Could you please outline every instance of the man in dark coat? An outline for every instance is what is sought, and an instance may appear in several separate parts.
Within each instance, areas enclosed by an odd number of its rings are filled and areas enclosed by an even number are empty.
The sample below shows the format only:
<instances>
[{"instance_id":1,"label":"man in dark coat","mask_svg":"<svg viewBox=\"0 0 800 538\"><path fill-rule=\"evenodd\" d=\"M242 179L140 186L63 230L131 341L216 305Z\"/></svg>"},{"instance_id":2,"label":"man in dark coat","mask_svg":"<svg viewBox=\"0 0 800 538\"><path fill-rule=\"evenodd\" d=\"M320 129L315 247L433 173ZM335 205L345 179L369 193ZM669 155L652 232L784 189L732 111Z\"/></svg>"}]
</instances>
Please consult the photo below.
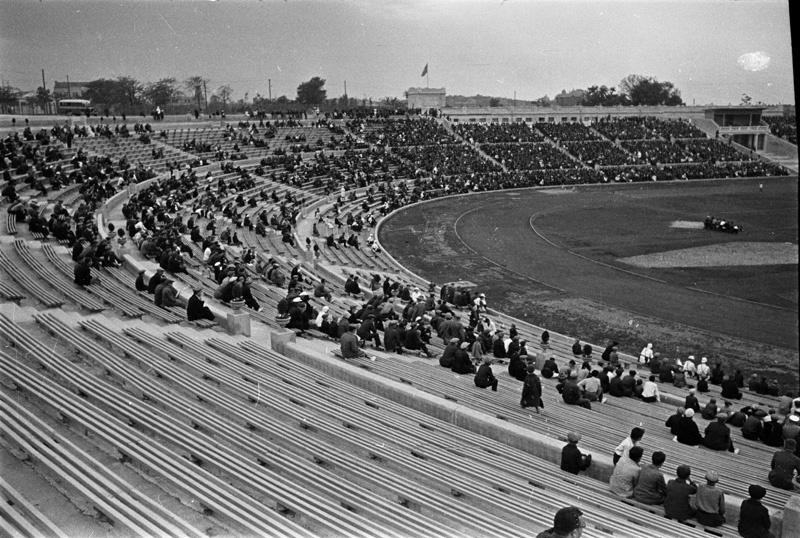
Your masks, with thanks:
<instances>
[{"instance_id":1,"label":"man in dark coat","mask_svg":"<svg viewBox=\"0 0 800 538\"><path fill-rule=\"evenodd\" d=\"M568 443L562 449L561 462L560 466L561 470L568 472L575 475L582 471L588 469L591 464L591 455L585 455L578 449L577 445L581 438L580 434L576 432L568 432L567 437Z\"/></svg>"},{"instance_id":2,"label":"man in dark coat","mask_svg":"<svg viewBox=\"0 0 800 538\"><path fill-rule=\"evenodd\" d=\"M394 352L399 354L403 353L402 345L397 327L397 320L390 320L384 332L384 343L386 351Z\"/></svg>"},{"instance_id":3,"label":"man in dark coat","mask_svg":"<svg viewBox=\"0 0 800 538\"><path fill-rule=\"evenodd\" d=\"M454 357L453 364L451 368L454 373L461 374L474 374L476 371L468 353L467 349L469 346L469 342L462 342L459 347L455 352Z\"/></svg>"},{"instance_id":4,"label":"man in dark coat","mask_svg":"<svg viewBox=\"0 0 800 538\"><path fill-rule=\"evenodd\" d=\"M440 366L448 368L452 368L456 351L459 349L459 338L452 338L443 353L439 360Z\"/></svg>"},{"instance_id":5,"label":"man in dark coat","mask_svg":"<svg viewBox=\"0 0 800 538\"><path fill-rule=\"evenodd\" d=\"M570 405L576 405L590 410L592 409L590 400L582 397L580 388L577 383L577 373L573 370L563 385L562 397L564 402Z\"/></svg>"},{"instance_id":6,"label":"man in dark coat","mask_svg":"<svg viewBox=\"0 0 800 538\"><path fill-rule=\"evenodd\" d=\"M155 294L156 287L160 284L163 279L163 269L158 268L154 275L149 279L147 289L148 294Z\"/></svg>"},{"instance_id":7,"label":"man in dark coat","mask_svg":"<svg viewBox=\"0 0 800 538\"><path fill-rule=\"evenodd\" d=\"M487 356L484 359L475 376L474 381L475 385L480 388L492 387L492 391L497 391L498 381L493 374L491 367L491 358Z\"/></svg>"},{"instance_id":8,"label":"man in dark coat","mask_svg":"<svg viewBox=\"0 0 800 538\"><path fill-rule=\"evenodd\" d=\"M689 394L686 396L684 406L685 409L693 409L696 413L700 412L700 408L699 401L696 396L696 392L695 389L690 389Z\"/></svg>"},{"instance_id":9,"label":"man in dark coat","mask_svg":"<svg viewBox=\"0 0 800 538\"><path fill-rule=\"evenodd\" d=\"M147 292L147 286L145 283L144 278L145 274L145 270L140 270L137 277L135 281L135 287L137 291L142 292Z\"/></svg>"},{"instance_id":10,"label":"man in dark coat","mask_svg":"<svg viewBox=\"0 0 800 538\"><path fill-rule=\"evenodd\" d=\"M531 407L531 406L535 408L537 414L540 414L540 407L543 408L543 403L541 398L542 394L542 389L541 382L535 371L535 365L530 363L527 367L527 375L524 382L520 404L522 408Z\"/></svg>"},{"instance_id":11,"label":"man in dark coat","mask_svg":"<svg viewBox=\"0 0 800 538\"><path fill-rule=\"evenodd\" d=\"M87 257L84 257L79 260L75 266L74 271L74 282L79 285L84 286L90 285L92 280L90 261Z\"/></svg>"},{"instance_id":12,"label":"man in dark coat","mask_svg":"<svg viewBox=\"0 0 800 538\"><path fill-rule=\"evenodd\" d=\"M695 510L691 508L689 497L697 492L697 486L690 479L691 468L686 465L682 465L677 468L677 479L670 480L667 485L667 489L664 502L665 516L682 522L687 520L694 516Z\"/></svg>"},{"instance_id":13,"label":"man in dark coat","mask_svg":"<svg viewBox=\"0 0 800 538\"><path fill-rule=\"evenodd\" d=\"M737 529L740 535L744 538L774 538L774 534L769 531L771 524L771 520L768 509L759 501L766 495L766 489L759 485L750 485L748 491L750 498L743 501L740 508L739 520Z\"/></svg>"},{"instance_id":14,"label":"man in dark coat","mask_svg":"<svg viewBox=\"0 0 800 538\"><path fill-rule=\"evenodd\" d=\"M615 376L609 380L609 389L608 393L612 396L619 397L625 396L624 388L622 382L623 369L618 369Z\"/></svg>"},{"instance_id":15,"label":"man in dark coat","mask_svg":"<svg viewBox=\"0 0 800 538\"><path fill-rule=\"evenodd\" d=\"M211 321L215 321L215 317L213 313L204 303L202 296L202 288L198 286L193 288L193 293L187 303L187 317L188 321L194 321L204 319Z\"/></svg>"},{"instance_id":16,"label":"man in dark coat","mask_svg":"<svg viewBox=\"0 0 800 538\"><path fill-rule=\"evenodd\" d=\"M705 428L704 437L703 445L712 450L722 451L726 450L730 452L739 453L734 448L731 436L730 428L725 423L727 416L725 413L719 413L716 418L716 422L712 422Z\"/></svg>"},{"instance_id":17,"label":"man in dark coat","mask_svg":"<svg viewBox=\"0 0 800 538\"><path fill-rule=\"evenodd\" d=\"M677 433L676 432L677 441L680 443L692 446L696 446L702 443L703 439L698 427L693 419L694 415L694 411L690 409L685 409L684 416L679 419L676 427Z\"/></svg>"}]
</instances>

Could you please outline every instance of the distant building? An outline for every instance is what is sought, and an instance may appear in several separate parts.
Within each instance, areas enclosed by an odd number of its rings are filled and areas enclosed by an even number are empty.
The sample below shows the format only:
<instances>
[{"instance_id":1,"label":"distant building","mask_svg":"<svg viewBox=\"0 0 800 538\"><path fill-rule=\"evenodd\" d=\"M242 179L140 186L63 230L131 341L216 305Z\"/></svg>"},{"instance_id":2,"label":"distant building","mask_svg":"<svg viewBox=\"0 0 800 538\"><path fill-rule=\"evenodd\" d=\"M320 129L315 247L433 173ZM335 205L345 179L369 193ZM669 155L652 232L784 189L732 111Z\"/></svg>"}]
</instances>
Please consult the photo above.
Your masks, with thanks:
<instances>
[{"instance_id":1,"label":"distant building","mask_svg":"<svg viewBox=\"0 0 800 538\"><path fill-rule=\"evenodd\" d=\"M543 106L547 107L551 106L552 101L546 94L545 95L539 98L534 100L534 104L538 106Z\"/></svg>"},{"instance_id":2,"label":"distant building","mask_svg":"<svg viewBox=\"0 0 800 538\"><path fill-rule=\"evenodd\" d=\"M57 100L71 98L83 98L84 95L88 88L88 82L62 82L56 81L52 93L53 97Z\"/></svg>"},{"instance_id":3,"label":"distant building","mask_svg":"<svg viewBox=\"0 0 800 538\"><path fill-rule=\"evenodd\" d=\"M564 90L559 94L555 97L555 101L558 106L576 106L580 105L587 91L579 89L578 90L574 90L568 93Z\"/></svg>"},{"instance_id":4,"label":"distant building","mask_svg":"<svg viewBox=\"0 0 800 538\"><path fill-rule=\"evenodd\" d=\"M446 95L445 88L410 88L407 92L408 108L430 109L433 108L437 109L446 107Z\"/></svg>"}]
</instances>

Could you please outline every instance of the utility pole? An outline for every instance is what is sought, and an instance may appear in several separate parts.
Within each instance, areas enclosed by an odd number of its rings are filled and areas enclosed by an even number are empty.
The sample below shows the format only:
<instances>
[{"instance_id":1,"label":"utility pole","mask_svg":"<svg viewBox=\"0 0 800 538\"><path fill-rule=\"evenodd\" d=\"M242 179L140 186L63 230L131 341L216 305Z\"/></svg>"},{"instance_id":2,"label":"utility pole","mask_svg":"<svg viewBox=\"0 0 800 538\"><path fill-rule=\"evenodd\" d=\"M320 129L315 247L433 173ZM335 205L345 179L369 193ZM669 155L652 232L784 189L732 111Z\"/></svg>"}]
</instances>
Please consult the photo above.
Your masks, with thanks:
<instances>
[{"instance_id":1,"label":"utility pole","mask_svg":"<svg viewBox=\"0 0 800 538\"><path fill-rule=\"evenodd\" d=\"M71 98L71 89L69 80L69 76L67 74L66 78L68 91L68 98Z\"/></svg>"},{"instance_id":2,"label":"utility pole","mask_svg":"<svg viewBox=\"0 0 800 538\"><path fill-rule=\"evenodd\" d=\"M347 90L346 79L344 82L344 91L345 103L345 107L349 106L349 101L347 95Z\"/></svg>"},{"instance_id":3,"label":"utility pole","mask_svg":"<svg viewBox=\"0 0 800 538\"><path fill-rule=\"evenodd\" d=\"M206 82L207 82L204 78L203 83L204 98L205 104L205 108L207 114L208 106L208 100L207 95Z\"/></svg>"},{"instance_id":4,"label":"utility pole","mask_svg":"<svg viewBox=\"0 0 800 538\"><path fill-rule=\"evenodd\" d=\"M270 103L272 101L271 94L271 79L268 79L268 93Z\"/></svg>"},{"instance_id":5,"label":"utility pole","mask_svg":"<svg viewBox=\"0 0 800 538\"><path fill-rule=\"evenodd\" d=\"M46 94L46 86L44 69L42 69L42 78L43 86L42 84L43 91L43 95ZM49 101L46 103L47 107L47 111L49 114Z\"/></svg>"}]
</instances>

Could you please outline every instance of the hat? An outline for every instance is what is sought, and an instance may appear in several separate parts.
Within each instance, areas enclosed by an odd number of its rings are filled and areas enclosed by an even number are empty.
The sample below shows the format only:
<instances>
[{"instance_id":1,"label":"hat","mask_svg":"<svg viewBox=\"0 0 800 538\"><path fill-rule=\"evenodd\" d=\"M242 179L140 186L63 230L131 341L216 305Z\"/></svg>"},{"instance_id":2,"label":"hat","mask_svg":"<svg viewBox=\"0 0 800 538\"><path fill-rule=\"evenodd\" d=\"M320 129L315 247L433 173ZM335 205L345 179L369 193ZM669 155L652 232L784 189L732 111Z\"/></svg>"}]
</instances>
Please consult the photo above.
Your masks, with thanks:
<instances>
[{"instance_id":1,"label":"hat","mask_svg":"<svg viewBox=\"0 0 800 538\"><path fill-rule=\"evenodd\" d=\"M571 506L569 507L562 508L555 514L553 528L555 532L561 535L566 535L581 527L580 517L584 514L576 507Z\"/></svg>"},{"instance_id":2,"label":"hat","mask_svg":"<svg viewBox=\"0 0 800 538\"><path fill-rule=\"evenodd\" d=\"M328 306L324 306L321 311L323 314L329 312L329 308Z\"/></svg>"},{"instance_id":3,"label":"hat","mask_svg":"<svg viewBox=\"0 0 800 538\"><path fill-rule=\"evenodd\" d=\"M154 272L159 273L163 273L165 269L159 268Z\"/></svg>"},{"instance_id":4,"label":"hat","mask_svg":"<svg viewBox=\"0 0 800 538\"><path fill-rule=\"evenodd\" d=\"M762 410L763 409L759 409L753 413L754 416L758 418L764 418L768 416L766 411Z\"/></svg>"},{"instance_id":5,"label":"hat","mask_svg":"<svg viewBox=\"0 0 800 538\"><path fill-rule=\"evenodd\" d=\"M690 408L685 410L684 416L690 418L694 416L695 412L693 409Z\"/></svg>"},{"instance_id":6,"label":"hat","mask_svg":"<svg viewBox=\"0 0 800 538\"><path fill-rule=\"evenodd\" d=\"M576 443L580 441L582 437L580 433L570 431L567 435L567 438L568 442L572 443Z\"/></svg>"},{"instance_id":7,"label":"hat","mask_svg":"<svg viewBox=\"0 0 800 538\"><path fill-rule=\"evenodd\" d=\"M719 420L727 420L728 416L726 413L722 412L716 415L716 419Z\"/></svg>"},{"instance_id":8,"label":"hat","mask_svg":"<svg viewBox=\"0 0 800 538\"><path fill-rule=\"evenodd\" d=\"M800 422L800 418L798 415L794 414L793 414L789 416L789 420L793 422Z\"/></svg>"},{"instance_id":9,"label":"hat","mask_svg":"<svg viewBox=\"0 0 800 538\"><path fill-rule=\"evenodd\" d=\"M458 338L451 338L450 343L452 344L454 343L458 343L460 339Z\"/></svg>"},{"instance_id":10,"label":"hat","mask_svg":"<svg viewBox=\"0 0 800 538\"><path fill-rule=\"evenodd\" d=\"M302 302L302 299L299 297L295 297L292 301L293 303L297 303Z\"/></svg>"},{"instance_id":11,"label":"hat","mask_svg":"<svg viewBox=\"0 0 800 538\"><path fill-rule=\"evenodd\" d=\"M484 298L486 297L484 293L482 293L478 295L480 296L478 297Z\"/></svg>"},{"instance_id":12,"label":"hat","mask_svg":"<svg viewBox=\"0 0 800 538\"><path fill-rule=\"evenodd\" d=\"M143 274L147 271L144 269L142 269L138 271L138 274Z\"/></svg>"},{"instance_id":13,"label":"hat","mask_svg":"<svg viewBox=\"0 0 800 538\"><path fill-rule=\"evenodd\" d=\"M702 364L706 364L707 363L707 359L706 357L702 357L701 362Z\"/></svg>"},{"instance_id":14,"label":"hat","mask_svg":"<svg viewBox=\"0 0 800 538\"><path fill-rule=\"evenodd\" d=\"M462 342L460 346L461 349L467 349L469 347L469 343L467 342Z\"/></svg>"},{"instance_id":15,"label":"hat","mask_svg":"<svg viewBox=\"0 0 800 538\"><path fill-rule=\"evenodd\" d=\"M759 500L763 498L766 494L766 489L759 485L754 484L749 486L748 493L752 499Z\"/></svg>"},{"instance_id":16,"label":"hat","mask_svg":"<svg viewBox=\"0 0 800 538\"><path fill-rule=\"evenodd\" d=\"M708 471L705 477L708 482L710 482L715 483L719 481L719 477L717 472L713 471Z\"/></svg>"},{"instance_id":17,"label":"hat","mask_svg":"<svg viewBox=\"0 0 800 538\"><path fill-rule=\"evenodd\" d=\"M696 393L696 389L694 388L692 388L689 390L689 394L694 395Z\"/></svg>"},{"instance_id":18,"label":"hat","mask_svg":"<svg viewBox=\"0 0 800 538\"><path fill-rule=\"evenodd\" d=\"M689 360L694 361L695 359L696 358L692 355L688 356L687 360Z\"/></svg>"},{"instance_id":19,"label":"hat","mask_svg":"<svg viewBox=\"0 0 800 538\"><path fill-rule=\"evenodd\" d=\"M203 288L200 286L193 286L192 289L193 293L198 293L203 291Z\"/></svg>"}]
</instances>

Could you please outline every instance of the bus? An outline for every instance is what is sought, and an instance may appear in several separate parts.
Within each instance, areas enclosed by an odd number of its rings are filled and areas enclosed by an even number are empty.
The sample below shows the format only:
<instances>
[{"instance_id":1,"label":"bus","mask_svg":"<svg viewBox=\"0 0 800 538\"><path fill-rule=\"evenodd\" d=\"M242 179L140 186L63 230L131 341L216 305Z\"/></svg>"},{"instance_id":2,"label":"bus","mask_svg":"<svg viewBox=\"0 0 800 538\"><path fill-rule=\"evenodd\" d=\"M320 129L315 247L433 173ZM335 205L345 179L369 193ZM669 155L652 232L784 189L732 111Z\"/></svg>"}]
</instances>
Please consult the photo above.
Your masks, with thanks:
<instances>
[{"instance_id":1,"label":"bus","mask_svg":"<svg viewBox=\"0 0 800 538\"><path fill-rule=\"evenodd\" d=\"M58 114L67 115L90 115L94 114L94 109L91 105L91 101L83 99L62 99L58 101Z\"/></svg>"}]
</instances>

